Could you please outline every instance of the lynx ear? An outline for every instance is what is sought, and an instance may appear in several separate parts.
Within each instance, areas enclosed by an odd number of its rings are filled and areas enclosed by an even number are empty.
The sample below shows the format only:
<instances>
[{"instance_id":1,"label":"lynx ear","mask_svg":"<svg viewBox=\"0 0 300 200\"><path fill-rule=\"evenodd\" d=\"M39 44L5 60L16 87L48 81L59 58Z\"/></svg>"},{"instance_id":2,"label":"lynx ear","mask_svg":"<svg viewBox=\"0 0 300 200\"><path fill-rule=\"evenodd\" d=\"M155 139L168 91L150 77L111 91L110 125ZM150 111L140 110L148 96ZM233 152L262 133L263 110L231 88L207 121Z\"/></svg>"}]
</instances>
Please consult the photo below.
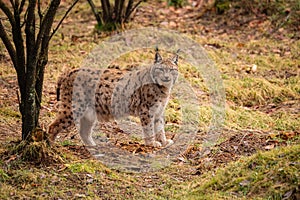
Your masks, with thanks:
<instances>
[{"instance_id":1,"label":"lynx ear","mask_svg":"<svg viewBox=\"0 0 300 200\"><path fill-rule=\"evenodd\" d=\"M172 62L177 65L178 65L178 56L179 58L178 54L180 51L180 49L178 49L175 56L172 58Z\"/></svg>"},{"instance_id":2,"label":"lynx ear","mask_svg":"<svg viewBox=\"0 0 300 200\"><path fill-rule=\"evenodd\" d=\"M155 52L156 50L155 58L155 62L153 63L158 63L162 61L162 58L158 52L158 47L156 47Z\"/></svg>"},{"instance_id":3,"label":"lynx ear","mask_svg":"<svg viewBox=\"0 0 300 200\"><path fill-rule=\"evenodd\" d=\"M171 59L174 64L178 65L178 55L177 54Z\"/></svg>"}]
</instances>

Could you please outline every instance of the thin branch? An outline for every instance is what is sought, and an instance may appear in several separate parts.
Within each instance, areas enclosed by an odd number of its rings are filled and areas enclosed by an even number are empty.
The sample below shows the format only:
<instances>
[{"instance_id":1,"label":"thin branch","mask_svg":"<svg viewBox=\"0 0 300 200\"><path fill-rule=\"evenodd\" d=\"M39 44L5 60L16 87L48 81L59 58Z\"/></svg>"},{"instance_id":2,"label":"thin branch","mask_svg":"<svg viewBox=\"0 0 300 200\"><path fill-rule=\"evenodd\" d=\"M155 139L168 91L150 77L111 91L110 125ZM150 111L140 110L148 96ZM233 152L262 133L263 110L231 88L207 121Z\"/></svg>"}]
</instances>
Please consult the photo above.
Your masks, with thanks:
<instances>
[{"instance_id":1,"label":"thin branch","mask_svg":"<svg viewBox=\"0 0 300 200\"><path fill-rule=\"evenodd\" d=\"M19 9L19 0L15 0L13 8L14 7L15 9Z\"/></svg>"},{"instance_id":2,"label":"thin branch","mask_svg":"<svg viewBox=\"0 0 300 200\"><path fill-rule=\"evenodd\" d=\"M111 12L110 9L110 4L109 0L101 0L101 4L103 12L103 19L105 24L109 19L107 18L109 17Z\"/></svg>"},{"instance_id":3,"label":"thin branch","mask_svg":"<svg viewBox=\"0 0 300 200\"><path fill-rule=\"evenodd\" d=\"M87 0L92 10L92 12L93 12L96 19L98 23L99 24L103 24L103 22L100 15L99 16L99 12L98 12L94 3L92 0Z\"/></svg>"},{"instance_id":4,"label":"thin branch","mask_svg":"<svg viewBox=\"0 0 300 200\"><path fill-rule=\"evenodd\" d=\"M142 0L141 0L137 3L136 3L134 7L130 10L128 9L131 9L127 7L126 14L124 21L127 21L131 14L139 5L139 4L143 2Z\"/></svg>"},{"instance_id":5,"label":"thin branch","mask_svg":"<svg viewBox=\"0 0 300 200\"><path fill-rule=\"evenodd\" d=\"M40 23L42 21L43 15L41 9L41 4L40 0L38 0L38 14L40 18Z\"/></svg>"},{"instance_id":6,"label":"thin branch","mask_svg":"<svg viewBox=\"0 0 300 200\"><path fill-rule=\"evenodd\" d=\"M25 26L23 25L25 25L27 21L28 9L26 9L26 11L24 15L24 20L22 24L20 24L20 26L21 28Z\"/></svg>"},{"instance_id":7,"label":"thin branch","mask_svg":"<svg viewBox=\"0 0 300 200\"><path fill-rule=\"evenodd\" d=\"M13 8L14 6L15 8L15 4L13 0L10 0L10 2Z\"/></svg>"},{"instance_id":8,"label":"thin branch","mask_svg":"<svg viewBox=\"0 0 300 200\"><path fill-rule=\"evenodd\" d=\"M40 49L42 43L47 44L48 44L49 40L49 35L48 35L50 31L54 20L55 14L60 3L60 0L52 0L46 11L46 12L42 20L39 32L37 37L35 50L36 49Z\"/></svg>"},{"instance_id":9,"label":"thin branch","mask_svg":"<svg viewBox=\"0 0 300 200\"><path fill-rule=\"evenodd\" d=\"M16 57L17 57L16 55L16 51L13 46L6 32L2 23L2 20L0 20L0 37L2 40L12 60L14 66L16 67L17 62Z\"/></svg>"},{"instance_id":10,"label":"thin branch","mask_svg":"<svg viewBox=\"0 0 300 200\"><path fill-rule=\"evenodd\" d=\"M7 6L2 0L0 0L0 8L5 14L8 18L10 22L13 27L15 26L15 22L13 14Z\"/></svg>"},{"instance_id":11,"label":"thin branch","mask_svg":"<svg viewBox=\"0 0 300 200\"><path fill-rule=\"evenodd\" d=\"M114 14L116 19L115 20L117 21L119 17L120 5L121 1L125 1L123 0L115 0L114 9Z\"/></svg>"},{"instance_id":12,"label":"thin branch","mask_svg":"<svg viewBox=\"0 0 300 200\"><path fill-rule=\"evenodd\" d=\"M66 12L65 14L59 22L58 24L53 31L50 36L49 39L50 40L60 27L62 23L68 15L73 8L77 3L79 0L75 0L73 3Z\"/></svg>"},{"instance_id":13,"label":"thin branch","mask_svg":"<svg viewBox=\"0 0 300 200\"><path fill-rule=\"evenodd\" d=\"M21 99L24 98L25 92L25 82L26 78L25 69L26 71L25 64L25 50L21 24L20 15L20 10L18 10L18 5L19 1L17 0L15 1L14 14L14 24L11 24L12 28L12 37L16 54L16 63L14 63L14 66L17 73L18 81L20 90L21 98ZM20 110L22 114L22 105L20 105Z\"/></svg>"},{"instance_id":14,"label":"thin branch","mask_svg":"<svg viewBox=\"0 0 300 200\"><path fill-rule=\"evenodd\" d=\"M122 23L123 12L125 0L116 0L115 7L117 6L117 12L115 12L116 17L116 21L119 23Z\"/></svg>"},{"instance_id":15,"label":"thin branch","mask_svg":"<svg viewBox=\"0 0 300 200\"><path fill-rule=\"evenodd\" d=\"M124 22L125 21L127 20L127 15L129 18L130 14L130 11L133 6L133 0L129 0L127 6L125 14Z\"/></svg>"},{"instance_id":16,"label":"thin branch","mask_svg":"<svg viewBox=\"0 0 300 200\"><path fill-rule=\"evenodd\" d=\"M20 14L23 10L25 3L26 0L22 0L19 8L19 12Z\"/></svg>"}]
</instances>

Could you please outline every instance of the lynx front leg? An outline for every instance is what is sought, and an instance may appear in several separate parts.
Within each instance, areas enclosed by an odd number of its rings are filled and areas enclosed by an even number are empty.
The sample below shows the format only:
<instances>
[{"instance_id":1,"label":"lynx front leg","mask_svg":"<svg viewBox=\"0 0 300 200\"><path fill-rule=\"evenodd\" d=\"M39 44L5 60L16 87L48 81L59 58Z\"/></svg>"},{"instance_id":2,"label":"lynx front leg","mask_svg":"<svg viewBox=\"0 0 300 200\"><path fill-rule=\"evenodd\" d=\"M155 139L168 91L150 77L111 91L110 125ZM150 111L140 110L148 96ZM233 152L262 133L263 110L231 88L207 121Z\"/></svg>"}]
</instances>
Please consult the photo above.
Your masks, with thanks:
<instances>
[{"instance_id":1,"label":"lynx front leg","mask_svg":"<svg viewBox=\"0 0 300 200\"><path fill-rule=\"evenodd\" d=\"M174 143L173 140L169 139L166 139L164 127L164 119L163 115L161 115L157 117L156 118L154 122L154 128L156 140L162 143L162 146L168 146Z\"/></svg>"},{"instance_id":2,"label":"lynx front leg","mask_svg":"<svg viewBox=\"0 0 300 200\"><path fill-rule=\"evenodd\" d=\"M80 130L79 130L81 138L83 141L85 145L92 146L96 146L96 144L93 139L92 136L92 129L95 123L96 119L96 115L94 110L90 108L88 108L84 114L84 115L80 120Z\"/></svg>"},{"instance_id":3,"label":"lynx front leg","mask_svg":"<svg viewBox=\"0 0 300 200\"><path fill-rule=\"evenodd\" d=\"M154 125L154 117L147 109L146 111L142 111L140 114L140 118L143 129L143 130L145 145L150 146L156 147L160 147L162 146L161 143L155 140Z\"/></svg>"},{"instance_id":4,"label":"lynx front leg","mask_svg":"<svg viewBox=\"0 0 300 200\"><path fill-rule=\"evenodd\" d=\"M62 110L60 111L59 111L56 118L50 125L48 129L49 139L52 142L54 142L56 137L57 137L58 133L59 133L63 130L66 129L71 126L75 124L73 122L72 113L68 110Z\"/></svg>"}]
</instances>

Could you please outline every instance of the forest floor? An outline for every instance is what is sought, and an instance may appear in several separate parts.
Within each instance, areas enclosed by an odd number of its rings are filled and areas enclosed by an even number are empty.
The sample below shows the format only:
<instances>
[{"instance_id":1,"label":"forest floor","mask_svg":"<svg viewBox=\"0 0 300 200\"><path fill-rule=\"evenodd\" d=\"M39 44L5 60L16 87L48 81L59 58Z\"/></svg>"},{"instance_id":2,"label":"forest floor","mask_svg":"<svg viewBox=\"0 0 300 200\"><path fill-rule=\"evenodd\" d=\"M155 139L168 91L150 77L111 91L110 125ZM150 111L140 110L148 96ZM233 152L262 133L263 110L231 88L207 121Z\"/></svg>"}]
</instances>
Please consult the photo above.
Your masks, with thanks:
<instances>
[{"instance_id":1,"label":"forest floor","mask_svg":"<svg viewBox=\"0 0 300 200\"><path fill-rule=\"evenodd\" d=\"M1 43L0 50L0 199L182 199L300 199L299 181L300 177L300 136L300 26L285 26L285 16L275 15L271 17L261 13L246 12L233 6L220 16L213 8L189 5L177 9L162 2L143 2L134 14L133 21L125 25L125 30L147 27L158 27L175 31L192 39L203 47L214 62L221 74L226 94L225 119L221 135L216 144L203 154L203 143L212 119L209 92L201 74L190 64L183 61L180 65L180 72L190 84L200 103L199 119L200 123L195 139L185 151L166 168L148 172L126 172L109 168L93 157L80 140L74 128L61 134L57 141L46 154L45 160L37 162L23 161L16 147L20 145L21 133L21 117L18 111L18 86L15 72L9 57ZM67 69L79 67L86 56L105 39L114 33L105 33L94 30L96 23L87 3L78 3L53 39L49 52L49 62L46 69L40 124L45 130L54 118L56 113L56 81L60 73ZM116 64L137 65L153 58L153 50L143 50L129 53L118 58ZM171 98L166 114L168 133L172 134L180 124L180 104ZM116 144L125 151L139 153L148 150L138 141L133 142L124 141ZM108 134L121 133L113 124L102 127L103 132ZM35 142L32 151L48 145L42 142ZM63 1L59 16L67 9L68 4Z\"/></svg>"}]
</instances>

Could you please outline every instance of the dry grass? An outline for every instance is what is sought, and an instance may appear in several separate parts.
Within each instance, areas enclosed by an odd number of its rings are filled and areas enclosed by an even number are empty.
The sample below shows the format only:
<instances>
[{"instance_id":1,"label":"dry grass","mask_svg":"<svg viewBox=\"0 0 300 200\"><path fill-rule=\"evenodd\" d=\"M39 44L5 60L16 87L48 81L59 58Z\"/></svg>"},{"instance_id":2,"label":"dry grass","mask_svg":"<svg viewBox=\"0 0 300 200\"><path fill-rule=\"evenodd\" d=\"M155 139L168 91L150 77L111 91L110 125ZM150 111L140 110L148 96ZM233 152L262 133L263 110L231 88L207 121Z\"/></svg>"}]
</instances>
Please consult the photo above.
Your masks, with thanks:
<instances>
[{"instance_id":1,"label":"dry grass","mask_svg":"<svg viewBox=\"0 0 300 200\"><path fill-rule=\"evenodd\" d=\"M299 172L299 144L297 137L286 139L270 138L278 143L289 146L267 152L262 152L222 167L216 171L212 170L201 176L195 175L195 165L193 161L181 158L168 168L159 171L139 174L125 173L109 169L99 161L92 159L90 154L81 145L77 137L72 139L73 132L62 138L62 142L51 148L44 142L35 141L31 144L13 142L8 148L8 142L20 139L20 116L18 108L16 76L7 53L1 43L0 48L0 166L0 199L14 198L75 199L81 198L94 199L183 199L249 199L272 199L281 198L292 190L299 192ZM299 51L300 42L287 37L281 40L271 38L247 39L252 32L237 32L233 34L229 32L215 29L207 25L205 35L201 32L189 35L205 48L221 72L226 92L226 111L225 128L219 142L226 142L230 136L244 134L248 131L267 134L299 134L300 126L299 102L300 98ZM91 50L104 39L94 32L95 23L90 14L86 3L81 2L51 43L48 65L46 69L44 91L40 122L45 130L56 113L55 87L58 75L67 68L81 67L81 63ZM199 109L199 133L192 147L196 157L201 149L202 136L207 133L212 117L208 88L196 68L183 60L180 64L180 72L189 83L200 102ZM182 119L180 102L175 98L170 101L166 114L168 132L177 131ZM114 62L123 65L134 65L144 63L144 59L150 64L153 59L153 50L140 50L122 56ZM147 25L131 23L131 28ZM257 71L251 71L252 65L257 65ZM146 11L152 12L149 7L145 7ZM165 57L169 52L163 52ZM187 21L187 27L191 22Z\"/></svg>"}]
</instances>

